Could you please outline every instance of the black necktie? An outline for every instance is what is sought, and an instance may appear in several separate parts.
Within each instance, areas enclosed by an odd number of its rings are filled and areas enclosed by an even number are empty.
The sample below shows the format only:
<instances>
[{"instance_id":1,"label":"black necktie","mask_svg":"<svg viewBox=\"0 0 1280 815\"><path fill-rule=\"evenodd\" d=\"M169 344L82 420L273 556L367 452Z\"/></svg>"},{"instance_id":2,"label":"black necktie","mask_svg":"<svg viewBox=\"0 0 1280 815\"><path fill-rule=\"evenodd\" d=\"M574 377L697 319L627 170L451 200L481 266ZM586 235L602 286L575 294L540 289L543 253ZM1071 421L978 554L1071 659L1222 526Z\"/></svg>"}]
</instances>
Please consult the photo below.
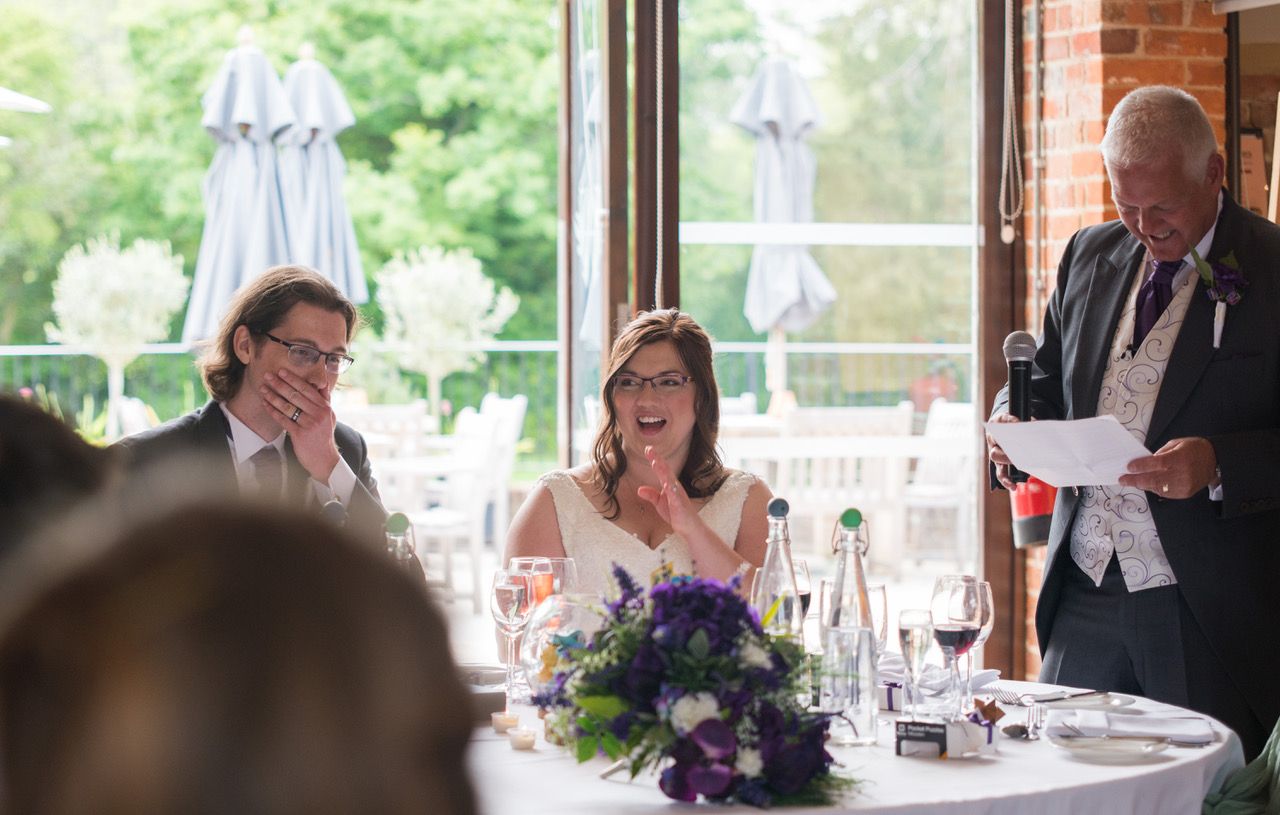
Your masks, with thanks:
<instances>
[{"instance_id":1,"label":"black necktie","mask_svg":"<svg viewBox=\"0 0 1280 815\"><path fill-rule=\"evenodd\" d=\"M1183 264L1182 260L1175 261L1153 261L1151 274L1141 287L1138 294L1133 347L1137 349L1153 327L1172 299L1172 285L1174 277Z\"/></svg>"},{"instance_id":2,"label":"black necktie","mask_svg":"<svg viewBox=\"0 0 1280 815\"><path fill-rule=\"evenodd\" d=\"M274 445L267 445L248 459L254 466L254 474L260 493L269 500L280 500L283 486L283 460L279 452Z\"/></svg>"}]
</instances>

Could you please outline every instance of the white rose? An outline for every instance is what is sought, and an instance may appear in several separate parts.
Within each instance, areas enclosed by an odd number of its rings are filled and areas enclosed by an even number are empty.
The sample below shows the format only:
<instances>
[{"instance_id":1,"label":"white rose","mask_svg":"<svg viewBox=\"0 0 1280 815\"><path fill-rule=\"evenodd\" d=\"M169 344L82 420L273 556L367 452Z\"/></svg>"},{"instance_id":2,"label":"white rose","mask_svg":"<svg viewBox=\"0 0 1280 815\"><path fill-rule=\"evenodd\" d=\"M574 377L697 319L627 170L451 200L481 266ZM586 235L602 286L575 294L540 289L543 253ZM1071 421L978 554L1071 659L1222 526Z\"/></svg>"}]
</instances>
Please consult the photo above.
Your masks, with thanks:
<instances>
[{"instance_id":1,"label":"white rose","mask_svg":"<svg viewBox=\"0 0 1280 815\"><path fill-rule=\"evenodd\" d=\"M753 778L760 775L763 768L763 764L760 751L755 749L741 749L738 752L735 764L735 769L747 778Z\"/></svg>"},{"instance_id":2,"label":"white rose","mask_svg":"<svg viewBox=\"0 0 1280 815\"><path fill-rule=\"evenodd\" d=\"M670 710L670 721L678 735L684 735L690 732L705 720L719 717L719 703L715 696L708 692L699 692L695 694L687 694L676 701Z\"/></svg>"},{"instance_id":3,"label":"white rose","mask_svg":"<svg viewBox=\"0 0 1280 815\"><path fill-rule=\"evenodd\" d=\"M748 666L756 668L768 669L772 667L772 661L767 651L753 641L748 640L740 650L740 655L743 662Z\"/></svg>"}]
</instances>

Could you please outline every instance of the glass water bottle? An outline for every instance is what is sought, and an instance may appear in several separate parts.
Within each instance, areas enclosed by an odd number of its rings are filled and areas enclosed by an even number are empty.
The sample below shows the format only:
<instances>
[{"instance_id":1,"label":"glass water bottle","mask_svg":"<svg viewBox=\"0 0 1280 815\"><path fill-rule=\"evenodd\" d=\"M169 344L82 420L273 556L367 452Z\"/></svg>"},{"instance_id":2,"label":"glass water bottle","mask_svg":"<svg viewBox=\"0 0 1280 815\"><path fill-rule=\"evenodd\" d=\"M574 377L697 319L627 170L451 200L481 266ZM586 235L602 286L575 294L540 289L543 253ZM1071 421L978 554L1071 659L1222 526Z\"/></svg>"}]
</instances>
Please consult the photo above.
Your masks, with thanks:
<instances>
[{"instance_id":1,"label":"glass water bottle","mask_svg":"<svg viewBox=\"0 0 1280 815\"><path fill-rule=\"evenodd\" d=\"M751 601L760 614L762 626L771 633L800 637L802 632L803 614L792 561L787 520L789 506L785 499L775 497L767 504L768 528L767 549L762 566L758 569L752 586Z\"/></svg>"}]
</instances>

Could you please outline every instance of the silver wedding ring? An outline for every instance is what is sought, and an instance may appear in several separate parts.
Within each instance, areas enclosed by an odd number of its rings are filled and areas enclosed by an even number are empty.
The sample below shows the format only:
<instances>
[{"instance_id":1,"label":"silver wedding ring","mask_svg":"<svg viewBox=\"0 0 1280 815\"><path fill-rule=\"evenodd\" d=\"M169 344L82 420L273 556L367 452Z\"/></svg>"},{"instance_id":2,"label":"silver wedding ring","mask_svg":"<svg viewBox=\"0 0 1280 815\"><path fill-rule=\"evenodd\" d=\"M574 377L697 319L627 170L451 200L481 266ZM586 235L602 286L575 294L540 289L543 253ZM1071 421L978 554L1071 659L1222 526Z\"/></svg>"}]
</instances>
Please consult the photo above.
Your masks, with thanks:
<instances>
[{"instance_id":1,"label":"silver wedding ring","mask_svg":"<svg viewBox=\"0 0 1280 815\"><path fill-rule=\"evenodd\" d=\"M295 406L295 410L290 417L291 421L298 422L299 418L302 413L302 409ZM1167 485L1166 490L1167 492Z\"/></svg>"},{"instance_id":2,"label":"silver wedding ring","mask_svg":"<svg viewBox=\"0 0 1280 815\"><path fill-rule=\"evenodd\" d=\"M1170 484L1166 483L1162 485L1161 489L1162 493L1168 493L1169 491L1169 485ZM295 420L296 422L296 417Z\"/></svg>"}]
</instances>

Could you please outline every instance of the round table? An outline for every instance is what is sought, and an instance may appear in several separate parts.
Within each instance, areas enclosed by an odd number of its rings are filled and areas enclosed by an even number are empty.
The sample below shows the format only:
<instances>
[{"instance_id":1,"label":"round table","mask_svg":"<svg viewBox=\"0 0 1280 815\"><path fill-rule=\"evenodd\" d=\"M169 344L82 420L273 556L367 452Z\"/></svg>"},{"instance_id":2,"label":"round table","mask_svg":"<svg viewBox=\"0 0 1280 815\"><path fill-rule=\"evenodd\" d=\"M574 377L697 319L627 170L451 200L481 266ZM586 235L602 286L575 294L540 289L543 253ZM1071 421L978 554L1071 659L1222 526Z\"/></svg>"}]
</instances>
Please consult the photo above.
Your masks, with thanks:
<instances>
[{"instance_id":1,"label":"round table","mask_svg":"<svg viewBox=\"0 0 1280 815\"><path fill-rule=\"evenodd\" d=\"M945 760L895 756L892 714L882 714L878 743L871 747L831 747L840 773L863 780L860 786L831 807L784 809L785 813L931 813L996 815L1033 812L1043 815L1167 815L1199 813L1204 794L1220 787L1227 774L1244 764L1240 742L1231 730L1213 720L1217 741L1203 748L1173 747L1130 764L1089 763L1043 738L1037 741L1014 740L997 733L998 749L994 756ZM534 751L514 751L506 738L487 727L477 730L470 748L469 761L481 811L497 815L647 815L688 807L665 798L651 775L630 780L625 769L605 780L598 774L611 763L601 757L580 765L564 749L544 742L534 709L521 709L521 724L540 733ZM1187 715L1191 712L1139 698L1126 712L1140 711L1155 715ZM1002 681L1027 693L1048 690L1051 686ZM1025 719L1025 708L1008 708L1003 725ZM708 808L715 813L759 812L749 806Z\"/></svg>"}]
</instances>

